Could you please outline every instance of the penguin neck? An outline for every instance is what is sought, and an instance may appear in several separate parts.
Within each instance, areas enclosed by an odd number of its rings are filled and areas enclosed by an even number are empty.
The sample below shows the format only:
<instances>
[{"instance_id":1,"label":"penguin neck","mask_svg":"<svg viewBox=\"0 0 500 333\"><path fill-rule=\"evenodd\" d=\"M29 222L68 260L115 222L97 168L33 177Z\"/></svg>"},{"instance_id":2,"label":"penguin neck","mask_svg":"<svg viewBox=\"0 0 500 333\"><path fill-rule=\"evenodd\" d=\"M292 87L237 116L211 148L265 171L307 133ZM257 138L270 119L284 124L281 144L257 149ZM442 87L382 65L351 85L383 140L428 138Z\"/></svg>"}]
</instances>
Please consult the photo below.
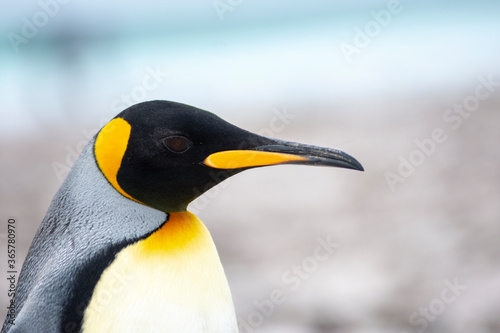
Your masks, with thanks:
<instances>
[{"instance_id":1,"label":"penguin neck","mask_svg":"<svg viewBox=\"0 0 500 333\"><path fill-rule=\"evenodd\" d=\"M148 237L130 245L118 253L114 261L103 273L95 289L84 316L83 332L117 332L150 331L195 332L237 332L236 320L229 287L212 238L203 223L192 213L186 211L170 213L166 222Z\"/></svg>"},{"instance_id":2,"label":"penguin neck","mask_svg":"<svg viewBox=\"0 0 500 333\"><path fill-rule=\"evenodd\" d=\"M141 254L145 256L164 256L169 257L176 254L190 255L190 249L201 247L209 247L216 251L211 237L208 231L202 222L193 214L187 211L182 211L178 212L172 212L168 213L168 220L157 230L144 240L140 241L137 245L141 250Z\"/></svg>"}]
</instances>

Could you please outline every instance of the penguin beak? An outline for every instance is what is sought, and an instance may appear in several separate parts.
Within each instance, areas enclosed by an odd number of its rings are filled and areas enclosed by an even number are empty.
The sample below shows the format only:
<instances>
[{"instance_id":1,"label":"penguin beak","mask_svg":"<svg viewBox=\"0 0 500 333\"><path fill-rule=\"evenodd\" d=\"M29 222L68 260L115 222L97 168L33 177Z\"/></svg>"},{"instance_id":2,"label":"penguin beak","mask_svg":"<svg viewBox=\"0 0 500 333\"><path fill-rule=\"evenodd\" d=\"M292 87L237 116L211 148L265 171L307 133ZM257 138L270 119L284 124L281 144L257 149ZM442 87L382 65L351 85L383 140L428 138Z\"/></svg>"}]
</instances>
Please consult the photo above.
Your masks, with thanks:
<instances>
[{"instance_id":1,"label":"penguin beak","mask_svg":"<svg viewBox=\"0 0 500 333\"><path fill-rule=\"evenodd\" d=\"M203 163L210 167L218 169L234 169L247 168L285 164L312 165L337 167L364 171L363 167L355 158L340 150L277 140L272 139L272 143L265 145L243 150L235 150L219 151L208 156Z\"/></svg>"}]
</instances>

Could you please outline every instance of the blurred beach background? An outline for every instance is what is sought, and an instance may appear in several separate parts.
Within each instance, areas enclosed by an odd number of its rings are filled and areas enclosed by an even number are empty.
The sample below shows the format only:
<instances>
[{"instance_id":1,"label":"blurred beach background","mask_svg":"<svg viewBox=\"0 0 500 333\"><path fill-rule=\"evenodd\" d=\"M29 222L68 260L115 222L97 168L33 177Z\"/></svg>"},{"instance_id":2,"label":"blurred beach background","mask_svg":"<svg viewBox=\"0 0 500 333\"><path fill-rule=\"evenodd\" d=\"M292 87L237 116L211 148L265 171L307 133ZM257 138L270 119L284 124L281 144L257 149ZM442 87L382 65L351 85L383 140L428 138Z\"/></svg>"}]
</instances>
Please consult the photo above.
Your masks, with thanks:
<instances>
[{"instance_id":1,"label":"blurred beach background","mask_svg":"<svg viewBox=\"0 0 500 333\"><path fill-rule=\"evenodd\" d=\"M500 189L500 1L368 1L275 1L253 0L157 1L111 1L45 0L14 3L0 0L0 101L1 245L0 314L4 314L8 305L7 224L10 217L16 221L16 269L20 269L32 239L54 195L79 152L103 124L129 105L152 99L173 100L209 110L237 126L269 136L342 149L358 159L367 170L363 173L341 169L283 166L251 170L227 180L191 204L190 208L206 223L216 243L231 287L241 332L306 333L334 332L351 333L400 333L427 332L500 333Z\"/></svg>"}]
</instances>

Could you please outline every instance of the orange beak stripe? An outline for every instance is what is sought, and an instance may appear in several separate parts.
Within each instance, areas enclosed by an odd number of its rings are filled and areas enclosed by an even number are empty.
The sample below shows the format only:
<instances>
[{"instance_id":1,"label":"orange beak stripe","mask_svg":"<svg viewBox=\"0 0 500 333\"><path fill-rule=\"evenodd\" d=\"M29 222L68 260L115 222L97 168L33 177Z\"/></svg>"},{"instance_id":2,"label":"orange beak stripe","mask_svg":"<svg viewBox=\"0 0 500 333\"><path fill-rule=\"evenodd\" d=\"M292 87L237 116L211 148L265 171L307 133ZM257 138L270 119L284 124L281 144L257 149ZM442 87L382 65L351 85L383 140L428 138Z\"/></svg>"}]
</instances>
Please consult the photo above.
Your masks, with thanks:
<instances>
[{"instance_id":1,"label":"orange beak stripe","mask_svg":"<svg viewBox=\"0 0 500 333\"><path fill-rule=\"evenodd\" d=\"M297 161L308 161L309 159L304 157L291 154L271 152L247 150L232 150L228 151L223 151L214 153L210 155L205 159L204 164L210 167L218 169L232 169L252 167L276 165Z\"/></svg>"}]
</instances>

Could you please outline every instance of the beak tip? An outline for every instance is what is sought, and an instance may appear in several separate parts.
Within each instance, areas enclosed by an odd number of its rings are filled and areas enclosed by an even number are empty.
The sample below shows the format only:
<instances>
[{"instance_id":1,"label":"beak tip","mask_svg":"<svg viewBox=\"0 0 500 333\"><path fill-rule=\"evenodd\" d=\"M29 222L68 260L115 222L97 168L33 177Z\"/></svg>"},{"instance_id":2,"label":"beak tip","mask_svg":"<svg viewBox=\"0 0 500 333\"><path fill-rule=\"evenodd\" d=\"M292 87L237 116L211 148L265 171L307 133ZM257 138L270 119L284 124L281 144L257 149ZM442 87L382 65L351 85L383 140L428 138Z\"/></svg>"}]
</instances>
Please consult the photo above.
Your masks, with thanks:
<instances>
[{"instance_id":1,"label":"beak tip","mask_svg":"<svg viewBox=\"0 0 500 333\"><path fill-rule=\"evenodd\" d=\"M344 168L359 171L363 172L365 171L364 167L356 160L354 159L349 162L350 163L345 163L341 166L339 167Z\"/></svg>"},{"instance_id":2,"label":"beak tip","mask_svg":"<svg viewBox=\"0 0 500 333\"><path fill-rule=\"evenodd\" d=\"M354 165L353 169L356 170L363 172L365 171L364 167L356 160L354 158L353 163L353 167Z\"/></svg>"}]
</instances>

